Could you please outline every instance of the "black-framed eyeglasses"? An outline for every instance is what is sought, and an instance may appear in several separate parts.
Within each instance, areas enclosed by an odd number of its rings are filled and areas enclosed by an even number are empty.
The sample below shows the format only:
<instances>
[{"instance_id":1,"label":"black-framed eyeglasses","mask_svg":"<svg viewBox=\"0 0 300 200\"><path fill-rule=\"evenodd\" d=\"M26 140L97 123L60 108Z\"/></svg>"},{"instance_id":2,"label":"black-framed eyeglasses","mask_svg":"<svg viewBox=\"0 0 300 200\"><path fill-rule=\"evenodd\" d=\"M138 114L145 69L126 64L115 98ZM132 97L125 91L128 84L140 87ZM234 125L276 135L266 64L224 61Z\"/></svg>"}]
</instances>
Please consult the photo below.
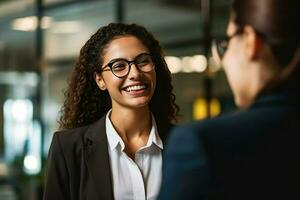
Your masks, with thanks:
<instances>
[{"instance_id":1,"label":"black-framed eyeglasses","mask_svg":"<svg viewBox=\"0 0 300 200\"><path fill-rule=\"evenodd\" d=\"M154 64L151 55L148 53L142 53L135 57L134 60L130 61L126 59L122 58L117 58L112 60L99 71L105 71L105 68L109 67L111 71L116 77L121 78L122 78L128 75L130 71L131 67L132 64L136 64L135 65L139 71L144 72L149 72L153 70L154 68Z\"/></svg>"},{"instance_id":2,"label":"black-framed eyeglasses","mask_svg":"<svg viewBox=\"0 0 300 200\"><path fill-rule=\"evenodd\" d=\"M228 36L222 39L216 40L213 41L213 48L215 48L217 54L220 60L222 60L222 59L228 48L230 40L236 36L241 34L244 31L241 29L237 30L233 35L229 36Z\"/></svg>"}]
</instances>

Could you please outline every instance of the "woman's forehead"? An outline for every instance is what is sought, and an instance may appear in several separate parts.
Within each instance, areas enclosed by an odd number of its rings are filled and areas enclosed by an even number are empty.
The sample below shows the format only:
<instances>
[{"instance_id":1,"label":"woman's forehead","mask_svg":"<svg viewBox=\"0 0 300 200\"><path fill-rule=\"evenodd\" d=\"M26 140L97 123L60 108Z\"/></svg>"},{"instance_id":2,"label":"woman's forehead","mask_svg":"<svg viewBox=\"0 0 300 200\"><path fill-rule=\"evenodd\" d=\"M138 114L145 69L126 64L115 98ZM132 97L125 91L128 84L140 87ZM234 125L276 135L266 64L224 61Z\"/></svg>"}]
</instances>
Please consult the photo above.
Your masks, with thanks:
<instances>
[{"instance_id":1,"label":"woman's forehead","mask_svg":"<svg viewBox=\"0 0 300 200\"><path fill-rule=\"evenodd\" d=\"M133 36L123 36L125 37L120 37L115 39L110 42L104 50L103 52L103 56L104 60L108 59L121 58L126 58L130 59L138 54L142 52L148 52L148 48L137 38Z\"/></svg>"}]
</instances>

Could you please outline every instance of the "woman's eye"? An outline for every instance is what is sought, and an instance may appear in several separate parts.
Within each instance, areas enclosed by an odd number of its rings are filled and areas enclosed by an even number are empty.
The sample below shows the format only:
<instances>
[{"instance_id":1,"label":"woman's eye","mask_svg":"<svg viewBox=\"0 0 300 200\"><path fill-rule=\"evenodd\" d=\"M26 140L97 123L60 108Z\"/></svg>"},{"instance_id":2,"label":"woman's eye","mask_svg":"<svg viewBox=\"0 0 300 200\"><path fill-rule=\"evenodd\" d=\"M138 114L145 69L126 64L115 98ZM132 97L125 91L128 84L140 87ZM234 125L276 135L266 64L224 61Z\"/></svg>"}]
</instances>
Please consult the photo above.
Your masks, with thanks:
<instances>
[{"instance_id":1,"label":"woman's eye","mask_svg":"<svg viewBox=\"0 0 300 200\"><path fill-rule=\"evenodd\" d=\"M138 60L137 59L136 63L141 66L147 65L147 64L151 63L151 60L147 58L142 58Z\"/></svg>"},{"instance_id":2,"label":"woman's eye","mask_svg":"<svg viewBox=\"0 0 300 200\"><path fill-rule=\"evenodd\" d=\"M140 67L141 66L149 64L149 61L145 60L140 60L142 61L138 61L137 63Z\"/></svg>"},{"instance_id":3,"label":"woman's eye","mask_svg":"<svg viewBox=\"0 0 300 200\"><path fill-rule=\"evenodd\" d=\"M112 66L113 71L114 70L117 71L123 70L127 67L127 63L123 62L118 62L116 63Z\"/></svg>"}]
</instances>

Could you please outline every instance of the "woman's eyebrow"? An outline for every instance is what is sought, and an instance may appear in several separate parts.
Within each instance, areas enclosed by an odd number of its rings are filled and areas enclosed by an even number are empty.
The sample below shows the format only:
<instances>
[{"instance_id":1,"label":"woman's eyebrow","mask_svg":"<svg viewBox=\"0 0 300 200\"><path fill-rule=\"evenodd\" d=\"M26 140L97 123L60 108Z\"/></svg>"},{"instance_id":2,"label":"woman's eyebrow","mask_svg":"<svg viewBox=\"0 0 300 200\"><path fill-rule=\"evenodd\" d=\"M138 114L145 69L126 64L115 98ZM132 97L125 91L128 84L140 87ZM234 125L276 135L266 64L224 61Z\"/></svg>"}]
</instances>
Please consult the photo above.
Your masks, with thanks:
<instances>
[{"instance_id":1,"label":"woman's eyebrow","mask_svg":"<svg viewBox=\"0 0 300 200\"><path fill-rule=\"evenodd\" d=\"M128 60L126 58L118 57L120 58L115 58L109 61L109 63L110 63L120 60Z\"/></svg>"},{"instance_id":2,"label":"woman's eyebrow","mask_svg":"<svg viewBox=\"0 0 300 200\"><path fill-rule=\"evenodd\" d=\"M128 60L128 59L121 57L117 57L119 58L115 58L109 61L106 65L110 64L111 63L119 60L123 60L132 61L132 60ZM141 52L143 53L139 53L139 54L135 56L133 60L135 59L141 55L146 54L150 54L147 52Z\"/></svg>"}]
</instances>

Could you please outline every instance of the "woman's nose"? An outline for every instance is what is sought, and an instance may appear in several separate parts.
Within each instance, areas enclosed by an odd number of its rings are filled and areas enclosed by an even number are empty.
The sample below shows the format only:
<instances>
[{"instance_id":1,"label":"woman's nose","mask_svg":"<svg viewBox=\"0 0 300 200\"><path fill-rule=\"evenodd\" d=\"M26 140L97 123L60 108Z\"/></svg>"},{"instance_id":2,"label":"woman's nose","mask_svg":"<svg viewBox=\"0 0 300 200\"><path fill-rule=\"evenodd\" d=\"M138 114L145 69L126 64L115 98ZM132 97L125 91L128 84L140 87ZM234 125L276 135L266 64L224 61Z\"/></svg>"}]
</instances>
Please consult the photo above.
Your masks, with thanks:
<instances>
[{"instance_id":1,"label":"woman's nose","mask_svg":"<svg viewBox=\"0 0 300 200\"><path fill-rule=\"evenodd\" d=\"M135 63L132 63L130 66L130 70L128 76L129 79L134 79L138 77L139 77L141 72L140 71Z\"/></svg>"}]
</instances>

